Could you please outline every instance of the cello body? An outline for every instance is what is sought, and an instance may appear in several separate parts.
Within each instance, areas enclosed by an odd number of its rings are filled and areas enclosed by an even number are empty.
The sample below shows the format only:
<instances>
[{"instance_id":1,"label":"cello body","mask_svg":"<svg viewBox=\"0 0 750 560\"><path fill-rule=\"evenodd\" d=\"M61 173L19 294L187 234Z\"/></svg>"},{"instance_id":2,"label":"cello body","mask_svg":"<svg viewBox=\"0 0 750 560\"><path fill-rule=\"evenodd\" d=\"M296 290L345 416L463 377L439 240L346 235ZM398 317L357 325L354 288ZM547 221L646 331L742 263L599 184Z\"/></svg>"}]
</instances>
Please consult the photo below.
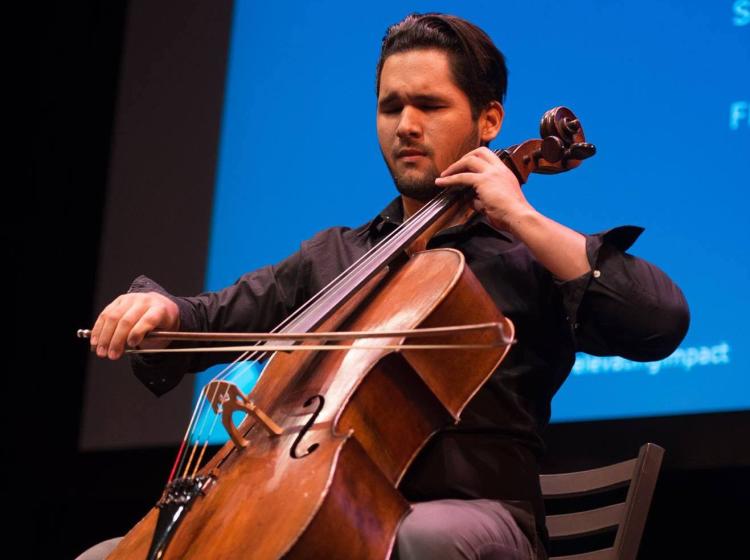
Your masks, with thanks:
<instances>
[{"instance_id":1,"label":"cello body","mask_svg":"<svg viewBox=\"0 0 750 560\"><path fill-rule=\"evenodd\" d=\"M411 507L396 489L409 465L435 432L458 421L462 410L501 362L510 346L477 349L395 350L367 348L324 352L301 351L274 354L249 397L285 430L281 435L270 434L249 417L240 427L249 445L239 448L230 441L199 471L210 479L203 494L197 497L163 553L164 559L389 558L399 524ZM449 248L416 253L402 265L377 276L320 325L320 331L338 328L356 331L394 330L498 322L506 339L513 339L513 326L498 309L468 267L460 253ZM126 535L109 559L147 559L159 514L156 506ZM441 334L443 344L483 343L481 334ZM359 339L353 346L368 346L368 339ZM386 342L397 344L408 341L398 337Z\"/></svg>"}]
</instances>

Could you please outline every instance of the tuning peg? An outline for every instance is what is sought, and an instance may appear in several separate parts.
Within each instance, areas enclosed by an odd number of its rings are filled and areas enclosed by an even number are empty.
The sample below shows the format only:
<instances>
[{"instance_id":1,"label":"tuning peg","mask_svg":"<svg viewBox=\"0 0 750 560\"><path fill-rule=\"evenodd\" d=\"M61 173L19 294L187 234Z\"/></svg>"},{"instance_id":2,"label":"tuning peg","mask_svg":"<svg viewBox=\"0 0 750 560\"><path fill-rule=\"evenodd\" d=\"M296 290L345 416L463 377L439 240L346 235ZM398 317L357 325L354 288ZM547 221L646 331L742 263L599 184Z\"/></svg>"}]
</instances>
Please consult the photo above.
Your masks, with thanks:
<instances>
[{"instance_id":1,"label":"tuning peg","mask_svg":"<svg viewBox=\"0 0 750 560\"><path fill-rule=\"evenodd\" d=\"M584 160L596 154L596 147L590 143L579 142L573 144L566 150L565 159Z\"/></svg>"},{"instance_id":2,"label":"tuning peg","mask_svg":"<svg viewBox=\"0 0 750 560\"><path fill-rule=\"evenodd\" d=\"M548 136L543 139L539 154L540 154L543 159L551 163L555 163L561 160L565 156L566 152L563 141L559 138L555 136Z\"/></svg>"}]
</instances>

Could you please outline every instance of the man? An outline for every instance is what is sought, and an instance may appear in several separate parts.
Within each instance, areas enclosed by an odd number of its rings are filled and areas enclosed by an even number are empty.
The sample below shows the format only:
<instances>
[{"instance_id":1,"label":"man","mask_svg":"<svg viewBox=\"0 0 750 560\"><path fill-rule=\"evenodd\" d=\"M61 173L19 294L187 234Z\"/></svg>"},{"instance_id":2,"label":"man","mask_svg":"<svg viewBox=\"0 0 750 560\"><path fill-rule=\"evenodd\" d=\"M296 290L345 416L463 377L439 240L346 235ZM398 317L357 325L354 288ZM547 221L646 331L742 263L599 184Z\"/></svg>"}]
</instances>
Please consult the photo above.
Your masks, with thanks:
<instances>
[{"instance_id":1,"label":"man","mask_svg":"<svg viewBox=\"0 0 750 560\"><path fill-rule=\"evenodd\" d=\"M477 214L467 222L454 224L433 236L428 247L457 247L499 308L515 322L518 342L500 367L467 407L460 424L435 436L412 464L400 489L416 505L399 528L394 554L400 558L545 558L544 512L539 489L537 459L543 448L540 433L549 419L551 399L571 369L576 351L620 355L631 359L651 360L666 356L681 342L688 325L687 305L679 289L657 267L624 253L640 234L640 228L626 227L586 237L537 212L526 200L515 177L486 146L501 131L507 75L503 56L481 29L452 15L411 15L387 30L377 69L377 131L382 153L401 196L373 220L357 229L335 228L320 233L282 263L244 275L236 284L218 292L187 298L173 297L148 278L138 277L129 292L106 307L95 323L90 344L98 356L119 359L126 346L155 347L166 343L143 339L152 330L266 331L273 327L444 188L466 186L474 189ZM186 371L203 370L212 360L204 355L193 357L133 359L134 371L157 395L171 389Z\"/></svg>"}]
</instances>

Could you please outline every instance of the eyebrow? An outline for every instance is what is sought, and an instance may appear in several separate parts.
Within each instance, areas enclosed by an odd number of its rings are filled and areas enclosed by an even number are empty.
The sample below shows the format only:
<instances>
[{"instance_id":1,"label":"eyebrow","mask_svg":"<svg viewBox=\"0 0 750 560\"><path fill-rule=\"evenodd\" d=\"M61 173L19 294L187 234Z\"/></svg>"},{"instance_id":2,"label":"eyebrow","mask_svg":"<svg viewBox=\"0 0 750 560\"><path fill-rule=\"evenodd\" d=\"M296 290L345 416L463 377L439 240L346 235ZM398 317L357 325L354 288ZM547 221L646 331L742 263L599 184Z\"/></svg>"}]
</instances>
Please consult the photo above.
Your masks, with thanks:
<instances>
[{"instance_id":1,"label":"eyebrow","mask_svg":"<svg viewBox=\"0 0 750 560\"><path fill-rule=\"evenodd\" d=\"M407 96L412 102L421 103L446 103L446 98L437 95L425 94L419 94L414 96ZM391 92L378 102L378 106L384 106L399 100L400 96L397 92Z\"/></svg>"}]
</instances>

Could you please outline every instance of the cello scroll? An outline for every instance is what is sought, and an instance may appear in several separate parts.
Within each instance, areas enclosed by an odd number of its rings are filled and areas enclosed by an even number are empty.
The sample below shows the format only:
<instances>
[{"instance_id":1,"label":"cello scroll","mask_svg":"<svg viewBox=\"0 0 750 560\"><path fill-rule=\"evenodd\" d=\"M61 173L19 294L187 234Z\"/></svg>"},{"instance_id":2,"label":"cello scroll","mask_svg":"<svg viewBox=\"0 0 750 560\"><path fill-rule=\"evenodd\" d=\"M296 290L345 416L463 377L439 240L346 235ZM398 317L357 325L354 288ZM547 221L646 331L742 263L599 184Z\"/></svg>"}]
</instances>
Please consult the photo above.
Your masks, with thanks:
<instances>
[{"instance_id":1,"label":"cello scroll","mask_svg":"<svg viewBox=\"0 0 750 560\"><path fill-rule=\"evenodd\" d=\"M556 107L546 112L541 119L540 128L541 139L532 139L519 144L495 151L495 153L515 175L521 185L525 183L532 172L544 174L555 174L570 170L580 165L581 161L594 155L597 151L594 145L586 142L580 121L571 110L565 107Z\"/></svg>"}]
</instances>

